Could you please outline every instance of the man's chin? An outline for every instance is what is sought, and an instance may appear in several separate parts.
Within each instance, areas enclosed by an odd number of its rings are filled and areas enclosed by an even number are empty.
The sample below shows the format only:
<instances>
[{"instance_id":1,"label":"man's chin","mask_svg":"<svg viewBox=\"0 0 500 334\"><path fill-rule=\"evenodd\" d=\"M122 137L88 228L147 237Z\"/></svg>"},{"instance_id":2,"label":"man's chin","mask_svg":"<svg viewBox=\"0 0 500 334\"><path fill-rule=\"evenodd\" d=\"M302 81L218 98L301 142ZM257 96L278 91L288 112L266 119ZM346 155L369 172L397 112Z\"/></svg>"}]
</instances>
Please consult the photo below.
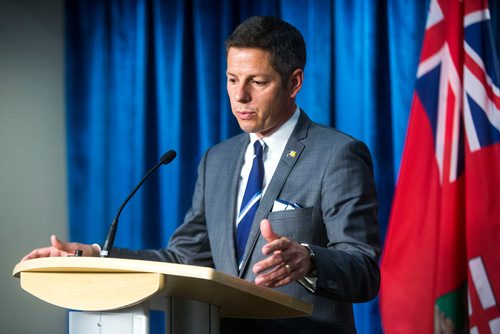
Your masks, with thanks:
<instances>
[{"instance_id":1,"label":"man's chin","mask_svg":"<svg viewBox=\"0 0 500 334\"><path fill-rule=\"evenodd\" d=\"M238 120L238 123L242 131L249 133L254 133L259 131L258 127L252 122L242 120Z\"/></svg>"}]
</instances>

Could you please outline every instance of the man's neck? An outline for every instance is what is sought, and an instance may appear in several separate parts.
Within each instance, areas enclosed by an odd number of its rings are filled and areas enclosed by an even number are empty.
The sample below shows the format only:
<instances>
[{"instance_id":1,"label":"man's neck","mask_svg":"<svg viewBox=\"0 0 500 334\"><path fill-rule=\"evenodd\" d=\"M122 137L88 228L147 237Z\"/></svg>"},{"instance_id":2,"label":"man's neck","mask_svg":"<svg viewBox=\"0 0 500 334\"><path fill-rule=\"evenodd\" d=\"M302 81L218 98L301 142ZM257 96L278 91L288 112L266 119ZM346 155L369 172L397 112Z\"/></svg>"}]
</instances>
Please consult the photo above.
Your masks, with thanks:
<instances>
[{"instance_id":1,"label":"man's neck","mask_svg":"<svg viewBox=\"0 0 500 334\"><path fill-rule=\"evenodd\" d=\"M280 129L284 124L290 120L290 119L294 114L298 107L295 103L293 103L291 108L289 108L289 111L283 115L282 119L280 120L276 126L271 129L268 130L268 132L260 133L256 133L257 137L262 139L270 136Z\"/></svg>"}]
</instances>

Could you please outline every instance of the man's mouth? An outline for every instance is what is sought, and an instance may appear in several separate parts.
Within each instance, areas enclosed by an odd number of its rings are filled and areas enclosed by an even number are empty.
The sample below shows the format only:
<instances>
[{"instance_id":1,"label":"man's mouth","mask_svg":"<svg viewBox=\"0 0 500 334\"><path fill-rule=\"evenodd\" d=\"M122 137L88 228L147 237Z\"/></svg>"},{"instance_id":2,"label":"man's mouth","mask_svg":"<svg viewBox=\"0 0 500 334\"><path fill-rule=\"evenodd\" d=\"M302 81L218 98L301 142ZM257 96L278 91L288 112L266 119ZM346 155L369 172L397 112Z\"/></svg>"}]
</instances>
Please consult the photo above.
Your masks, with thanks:
<instances>
[{"instance_id":1,"label":"man's mouth","mask_svg":"<svg viewBox=\"0 0 500 334\"><path fill-rule=\"evenodd\" d=\"M250 119L254 117L256 113L253 111L237 111L236 114L237 114L239 119L246 120Z\"/></svg>"}]
</instances>

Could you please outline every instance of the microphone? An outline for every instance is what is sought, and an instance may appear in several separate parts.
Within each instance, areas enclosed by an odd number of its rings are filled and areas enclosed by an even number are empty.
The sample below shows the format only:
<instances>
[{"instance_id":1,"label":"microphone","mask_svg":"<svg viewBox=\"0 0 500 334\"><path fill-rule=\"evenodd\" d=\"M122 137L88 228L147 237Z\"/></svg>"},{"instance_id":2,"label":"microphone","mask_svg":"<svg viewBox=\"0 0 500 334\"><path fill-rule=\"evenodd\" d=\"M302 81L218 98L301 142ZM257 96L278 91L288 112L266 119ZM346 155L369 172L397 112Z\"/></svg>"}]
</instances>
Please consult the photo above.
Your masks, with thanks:
<instances>
[{"instance_id":1,"label":"microphone","mask_svg":"<svg viewBox=\"0 0 500 334\"><path fill-rule=\"evenodd\" d=\"M146 181L148 177L162 165L166 165L173 161L177 155L174 150L170 150L163 154L156 165L148 171L148 172L128 196L120 207L117 213L112 222L106 239L103 247L100 253L100 257L107 257L113 246L118 224L119 217L123 209L128 202L142 185Z\"/></svg>"}]
</instances>

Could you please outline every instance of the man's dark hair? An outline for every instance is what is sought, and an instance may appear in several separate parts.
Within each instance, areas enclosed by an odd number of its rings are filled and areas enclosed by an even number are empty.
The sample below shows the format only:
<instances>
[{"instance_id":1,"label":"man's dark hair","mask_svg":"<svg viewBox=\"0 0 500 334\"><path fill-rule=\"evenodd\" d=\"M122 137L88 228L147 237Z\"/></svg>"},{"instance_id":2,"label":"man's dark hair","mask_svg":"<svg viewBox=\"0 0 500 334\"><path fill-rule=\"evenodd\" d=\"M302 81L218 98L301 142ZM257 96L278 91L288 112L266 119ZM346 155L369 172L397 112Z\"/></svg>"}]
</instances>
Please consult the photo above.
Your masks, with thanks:
<instances>
[{"instance_id":1,"label":"man's dark hair","mask_svg":"<svg viewBox=\"0 0 500 334\"><path fill-rule=\"evenodd\" d=\"M274 70L278 72L282 80L282 83L285 87L291 75L296 69L300 69L304 70L306 61L306 48L304 40L300 31L288 23L274 17L264 16L255 16L247 19L239 25L227 39L225 44L226 48L226 55L231 47L240 48L257 48L270 52L271 60L271 65Z\"/></svg>"}]
</instances>

